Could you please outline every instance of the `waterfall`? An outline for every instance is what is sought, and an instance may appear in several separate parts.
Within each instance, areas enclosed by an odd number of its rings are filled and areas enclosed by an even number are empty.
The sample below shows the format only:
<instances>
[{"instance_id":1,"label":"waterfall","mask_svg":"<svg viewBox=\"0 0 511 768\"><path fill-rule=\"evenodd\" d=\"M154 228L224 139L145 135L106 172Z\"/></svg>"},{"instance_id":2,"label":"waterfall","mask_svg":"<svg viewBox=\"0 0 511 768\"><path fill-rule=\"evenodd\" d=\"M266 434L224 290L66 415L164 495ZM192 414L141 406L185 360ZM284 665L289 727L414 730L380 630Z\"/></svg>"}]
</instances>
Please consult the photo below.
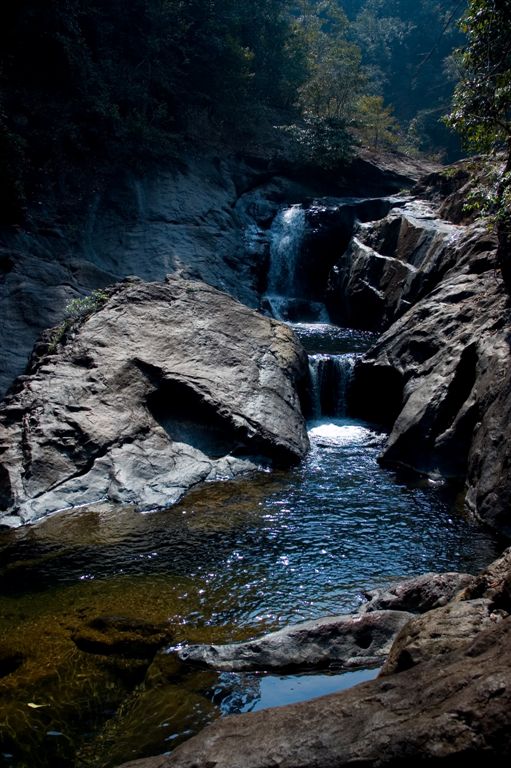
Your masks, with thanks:
<instances>
[{"instance_id":1,"label":"waterfall","mask_svg":"<svg viewBox=\"0 0 511 768\"><path fill-rule=\"evenodd\" d=\"M353 354L311 354L309 358L309 365L311 396L311 417L316 420L323 416L342 417L346 415L347 395L349 385L357 356Z\"/></svg>"},{"instance_id":2,"label":"waterfall","mask_svg":"<svg viewBox=\"0 0 511 768\"><path fill-rule=\"evenodd\" d=\"M296 272L298 259L300 255L305 227L305 212L301 205L294 205L279 212L272 225L270 235L270 267L268 277L268 295L278 297L297 296L297 279Z\"/></svg>"},{"instance_id":3,"label":"waterfall","mask_svg":"<svg viewBox=\"0 0 511 768\"><path fill-rule=\"evenodd\" d=\"M280 211L274 219L270 232L270 265L268 273L265 300L267 307L275 318L286 321L298 321L303 320L328 322L329 318L324 304L311 300L309 288L300 273L300 260L306 225L306 211L299 203Z\"/></svg>"}]
</instances>

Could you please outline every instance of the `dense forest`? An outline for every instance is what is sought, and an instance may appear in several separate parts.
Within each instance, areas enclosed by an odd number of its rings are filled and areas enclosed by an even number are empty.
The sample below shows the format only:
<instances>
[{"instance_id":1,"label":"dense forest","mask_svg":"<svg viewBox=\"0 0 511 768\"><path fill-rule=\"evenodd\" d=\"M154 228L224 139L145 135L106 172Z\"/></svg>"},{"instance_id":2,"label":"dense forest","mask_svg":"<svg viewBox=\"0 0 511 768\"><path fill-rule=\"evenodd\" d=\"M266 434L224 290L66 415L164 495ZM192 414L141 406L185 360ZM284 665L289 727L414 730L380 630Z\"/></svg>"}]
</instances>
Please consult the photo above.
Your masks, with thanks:
<instances>
[{"instance_id":1,"label":"dense forest","mask_svg":"<svg viewBox=\"0 0 511 768\"><path fill-rule=\"evenodd\" d=\"M177 157L186 143L221 142L239 146L256 143L265 126L277 125L294 141L303 158L328 164L345 157L356 143L378 148L388 146L450 158L458 156L458 140L440 119L448 110L457 75L451 52L464 41L456 22L466 9L466 2L427 0L247 0L132 0L128 5L118 0L4 0L0 10L0 211L4 223L19 220L36 189L58 184L65 188L77 167L96 171L125 167L143 168L150 162Z\"/></svg>"}]
</instances>

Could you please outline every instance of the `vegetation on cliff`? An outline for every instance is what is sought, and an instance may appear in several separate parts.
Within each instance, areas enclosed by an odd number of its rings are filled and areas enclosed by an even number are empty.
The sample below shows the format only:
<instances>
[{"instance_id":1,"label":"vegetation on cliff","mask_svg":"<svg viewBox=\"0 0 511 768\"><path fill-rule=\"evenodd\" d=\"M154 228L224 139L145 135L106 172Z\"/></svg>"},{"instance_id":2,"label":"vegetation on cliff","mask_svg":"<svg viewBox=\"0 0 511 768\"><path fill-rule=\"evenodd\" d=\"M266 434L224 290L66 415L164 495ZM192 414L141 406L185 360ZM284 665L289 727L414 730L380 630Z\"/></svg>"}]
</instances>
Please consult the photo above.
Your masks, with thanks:
<instances>
[{"instance_id":1,"label":"vegetation on cliff","mask_svg":"<svg viewBox=\"0 0 511 768\"><path fill-rule=\"evenodd\" d=\"M437 152L446 145L438 121L453 88L442 67L457 40L453 19L463 8L455 1L441 4L433 0L412 4L404 0L242 0L133 0L128 7L119 0L56 0L52 3L35 0L8 1L0 8L0 220L11 223L22 218L24 205L45 197L52 186L61 199L81 183L75 171L86 168L90 177L124 167L144 169L148 162L178 157L184 142L222 141L238 147L253 143L262 126L285 125L306 160L327 158L329 164L345 157L354 140L376 147L395 144Z\"/></svg>"},{"instance_id":2,"label":"vegetation on cliff","mask_svg":"<svg viewBox=\"0 0 511 768\"><path fill-rule=\"evenodd\" d=\"M467 45L456 52L460 68L460 78L455 90L452 109L447 122L461 133L469 149L500 156L503 162L496 164L493 156L487 164L487 171L474 198L481 212L494 218L498 235L498 255L503 277L507 287L511 289L511 38L510 34L511 12L511 0L469 0L468 9L460 24L467 38Z\"/></svg>"}]
</instances>

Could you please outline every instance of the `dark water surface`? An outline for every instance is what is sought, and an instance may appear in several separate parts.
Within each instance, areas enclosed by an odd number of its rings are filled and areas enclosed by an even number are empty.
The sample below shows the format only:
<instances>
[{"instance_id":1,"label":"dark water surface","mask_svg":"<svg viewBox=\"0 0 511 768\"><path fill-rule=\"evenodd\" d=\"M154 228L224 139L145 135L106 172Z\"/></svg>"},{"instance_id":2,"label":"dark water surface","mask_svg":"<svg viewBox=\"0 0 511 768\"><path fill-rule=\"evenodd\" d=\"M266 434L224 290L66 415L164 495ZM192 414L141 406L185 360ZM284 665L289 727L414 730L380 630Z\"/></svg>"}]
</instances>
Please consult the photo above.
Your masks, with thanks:
<instances>
[{"instance_id":1,"label":"dark water surface","mask_svg":"<svg viewBox=\"0 0 511 768\"><path fill-rule=\"evenodd\" d=\"M174 643L225 641L250 637L287 624L320 616L355 611L362 601L362 590L430 571L479 571L499 554L501 547L492 536L467 522L456 510L455 500L447 488L426 482L412 484L379 467L377 458L386 436L371 425L344 417L318 420L310 424L311 450L302 464L288 472L265 473L233 482L203 486L167 512L142 515L133 510L102 505L54 517L39 525L0 534L0 631L4 648L0 657L4 764L11 766L111 766L142 755L166 752L217 716L301 700L346 687L376 674L376 669L349 675L233 675L183 670L170 652L159 657L152 665L98 656L78 650L72 638L84 623L98 615L119 615L171 623ZM298 330L310 352L358 353L367 346L368 335L302 326Z\"/></svg>"}]
</instances>

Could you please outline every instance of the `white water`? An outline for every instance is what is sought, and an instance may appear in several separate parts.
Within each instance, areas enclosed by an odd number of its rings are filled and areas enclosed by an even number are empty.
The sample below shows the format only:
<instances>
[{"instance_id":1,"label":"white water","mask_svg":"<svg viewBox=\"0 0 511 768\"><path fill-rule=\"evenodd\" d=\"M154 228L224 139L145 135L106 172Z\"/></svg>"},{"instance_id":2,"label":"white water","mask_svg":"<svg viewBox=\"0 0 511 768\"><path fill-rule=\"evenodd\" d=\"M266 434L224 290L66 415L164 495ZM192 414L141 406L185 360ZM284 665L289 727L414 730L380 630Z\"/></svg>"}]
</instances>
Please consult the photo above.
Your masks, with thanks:
<instances>
[{"instance_id":1,"label":"white water","mask_svg":"<svg viewBox=\"0 0 511 768\"><path fill-rule=\"evenodd\" d=\"M344 417L347 412L347 392L354 368L357 355L351 354L321 354L309 354L309 371L311 386L311 419L318 419L324 415L335 417Z\"/></svg>"},{"instance_id":2,"label":"white water","mask_svg":"<svg viewBox=\"0 0 511 768\"><path fill-rule=\"evenodd\" d=\"M303 313L318 321L328 322L328 314L325 307L322 303L309 300L307 286L300 277L300 261L306 226L306 211L301 205L296 204L280 211L275 218L270 231L270 265L267 282L266 301L268 307L275 318L285 321L295 319Z\"/></svg>"},{"instance_id":3,"label":"white water","mask_svg":"<svg viewBox=\"0 0 511 768\"><path fill-rule=\"evenodd\" d=\"M273 296L288 297L297 295L297 283L296 270L305 231L305 211L301 205L294 205L289 208L283 209L276 217L272 225L270 236L270 269L268 275L268 295Z\"/></svg>"}]
</instances>

